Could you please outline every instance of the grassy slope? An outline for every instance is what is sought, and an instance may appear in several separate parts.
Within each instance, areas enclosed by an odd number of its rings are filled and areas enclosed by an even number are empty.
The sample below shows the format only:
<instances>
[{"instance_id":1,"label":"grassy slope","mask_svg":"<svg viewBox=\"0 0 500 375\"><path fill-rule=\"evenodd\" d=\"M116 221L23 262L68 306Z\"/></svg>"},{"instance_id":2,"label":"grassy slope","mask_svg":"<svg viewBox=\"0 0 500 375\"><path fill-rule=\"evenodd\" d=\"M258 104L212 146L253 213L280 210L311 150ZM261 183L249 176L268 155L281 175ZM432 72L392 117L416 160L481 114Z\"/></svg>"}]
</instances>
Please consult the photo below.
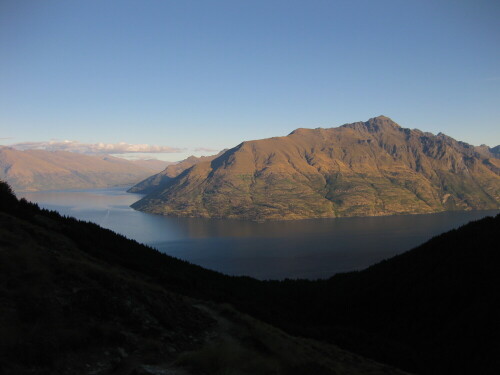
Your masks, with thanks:
<instances>
[{"instance_id":1,"label":"grassy slope","mask_svg":"<svg viewBox=\"0 0 500 375\"><path fill-rule=\"evenodd\" d=\"M182 298L165 290L141 276L100 261L79 250L70 238L53 231L50 227L57 226L57 222L40 216L33 223L0 213L2 243L0 257L0 294L2 302L0 310L0 369L12 374L34 373L61 373L66 374L109 373L137 365L128 362L157 364L173 358L173 352L192 350L198 346L197 340L212 323L211 319Z\"/></svg>"}]
</instances>

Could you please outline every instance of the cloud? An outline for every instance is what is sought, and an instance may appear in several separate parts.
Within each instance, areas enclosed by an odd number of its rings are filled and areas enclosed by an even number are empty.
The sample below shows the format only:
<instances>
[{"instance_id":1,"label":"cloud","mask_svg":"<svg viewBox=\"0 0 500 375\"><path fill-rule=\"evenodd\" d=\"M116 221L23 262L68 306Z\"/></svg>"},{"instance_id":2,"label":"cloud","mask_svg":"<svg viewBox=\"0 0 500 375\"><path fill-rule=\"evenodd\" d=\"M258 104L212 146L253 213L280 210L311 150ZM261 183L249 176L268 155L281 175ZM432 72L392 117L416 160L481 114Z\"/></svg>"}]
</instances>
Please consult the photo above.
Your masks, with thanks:
<instances>
[{"instance_id":1,"label":"cloud","mask_svg":"<svg viewBox=\"0 0 500 375\"><path fill-rule=\"evenodd\" d=\"M220 150L216 149L203 147L199 147L194 149L195 152L217 152Z\"/></svg>"},{"instance_id":2,"label":"cloud","mask_svg":"<svg viewBox=\"0 0 500 375\"><path fill-rule=\"evenodd\" d=\"M122 142L118 143L94 143L96 144L83 143L76 141L64 140L66 141L29 142L19 143L8 145L11 147L20 150L27 150L32 149L52 151L66 151L87 154L113 154L136 153L179 153L184 151L184 149L165 146L142 144L131 144Z\"/></svg>"}]
</instances>

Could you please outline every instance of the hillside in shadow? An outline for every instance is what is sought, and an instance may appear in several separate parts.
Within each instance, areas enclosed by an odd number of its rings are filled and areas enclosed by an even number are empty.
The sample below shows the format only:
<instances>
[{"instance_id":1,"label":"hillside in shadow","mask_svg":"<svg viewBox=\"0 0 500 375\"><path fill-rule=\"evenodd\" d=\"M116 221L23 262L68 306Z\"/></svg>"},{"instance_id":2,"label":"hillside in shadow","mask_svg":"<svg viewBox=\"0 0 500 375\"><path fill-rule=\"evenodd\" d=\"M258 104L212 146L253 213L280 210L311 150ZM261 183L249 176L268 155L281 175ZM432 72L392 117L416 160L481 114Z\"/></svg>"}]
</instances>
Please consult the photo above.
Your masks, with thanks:
<instances>
[{"instance_id":1,"label":"hillside in shadow","mask_svg":"<svg viewBox=\"0 0 500 375\"><path fill-rule=\"evenodd\" d=\"M171 257L93 224L62 216L15 197L5 183L0 188L0 347L0 368L6 373L50 373L157 373L173 366L185 373L354 374L399 372L363 357L421 374L496 374L500 368L500 325L497 318L500 312L500 257L498 253L500 217L482 219L436 237L415 249L361 271L337 275L327 280L310 281L304 280L260 281L247 277L230 277Z\"/></svg>"}]
</instances>

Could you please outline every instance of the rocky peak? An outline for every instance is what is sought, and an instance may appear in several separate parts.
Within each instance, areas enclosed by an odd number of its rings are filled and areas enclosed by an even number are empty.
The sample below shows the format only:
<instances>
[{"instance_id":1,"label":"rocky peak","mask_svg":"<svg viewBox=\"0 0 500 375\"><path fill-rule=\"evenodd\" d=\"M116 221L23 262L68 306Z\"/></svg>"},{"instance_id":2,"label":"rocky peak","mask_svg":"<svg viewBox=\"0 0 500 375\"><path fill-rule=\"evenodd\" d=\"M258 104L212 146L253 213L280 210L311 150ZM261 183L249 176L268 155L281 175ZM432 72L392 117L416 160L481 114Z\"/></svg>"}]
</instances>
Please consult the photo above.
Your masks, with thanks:
<instances>
[{"instance_id":1,"label":"rocky peak","mask_svg":"<svg viewBox=\"0 0 500 375\"><path fill-rule=\"evenodd\" d=\"M399 129L401 128L398 124L388 117L382 115L380 116L369 119L367 122L364 123L366 127L369 131L378 131L390 129Z\"/></svg>"},{"instance_id":2,"label":"rocky peak","mask_svg":"<svg viewBox=\"0 0 500 375\"><path fill-rule=\"evenodd\" d=\"M358 131L374 133L378 133L384 131L389 131L397 129L403 129L399 125L387 116L380 115L376 117L372 118L365 122L357 122L341 126L345 128L350 128Z\"/></svg>"}]
</instances>

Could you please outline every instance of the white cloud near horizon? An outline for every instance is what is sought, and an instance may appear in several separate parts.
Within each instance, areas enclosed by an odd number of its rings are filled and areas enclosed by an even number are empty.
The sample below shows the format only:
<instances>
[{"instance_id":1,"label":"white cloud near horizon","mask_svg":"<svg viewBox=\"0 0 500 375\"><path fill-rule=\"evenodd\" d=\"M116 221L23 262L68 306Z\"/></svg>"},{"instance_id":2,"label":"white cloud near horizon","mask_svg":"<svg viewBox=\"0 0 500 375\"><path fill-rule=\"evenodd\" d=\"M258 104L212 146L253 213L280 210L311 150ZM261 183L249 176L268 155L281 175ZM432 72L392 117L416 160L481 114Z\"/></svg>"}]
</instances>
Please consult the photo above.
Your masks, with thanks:
<instances>
[{"instance_id":1,"label":"white cloud near horizon","mask_svg":"<svg viewBox=\"0 0 500 375\"><path fill-rule=\"evenodd\" d=\"M198 147L194 149L194 152L219 152L220 150L218 149L202 147Z\"/></svg>"},{"instance_id":2,"label":"white cloud near horizon","mask_svg":"<svg viewBox=\"0 0 500 375\"><path fill-rule=\"evenodd\" d=\"M166 146L143 144L131 144L123 142L115 143L97 143L93 144L67 140L63 141L57 141L38 142L27 142L11 144L8 146L19 150L31 150L62 151L66 151L87 154L114 154L137 153L181 153L185 151L185 149Z\"/></svg>"}]
</instances>

